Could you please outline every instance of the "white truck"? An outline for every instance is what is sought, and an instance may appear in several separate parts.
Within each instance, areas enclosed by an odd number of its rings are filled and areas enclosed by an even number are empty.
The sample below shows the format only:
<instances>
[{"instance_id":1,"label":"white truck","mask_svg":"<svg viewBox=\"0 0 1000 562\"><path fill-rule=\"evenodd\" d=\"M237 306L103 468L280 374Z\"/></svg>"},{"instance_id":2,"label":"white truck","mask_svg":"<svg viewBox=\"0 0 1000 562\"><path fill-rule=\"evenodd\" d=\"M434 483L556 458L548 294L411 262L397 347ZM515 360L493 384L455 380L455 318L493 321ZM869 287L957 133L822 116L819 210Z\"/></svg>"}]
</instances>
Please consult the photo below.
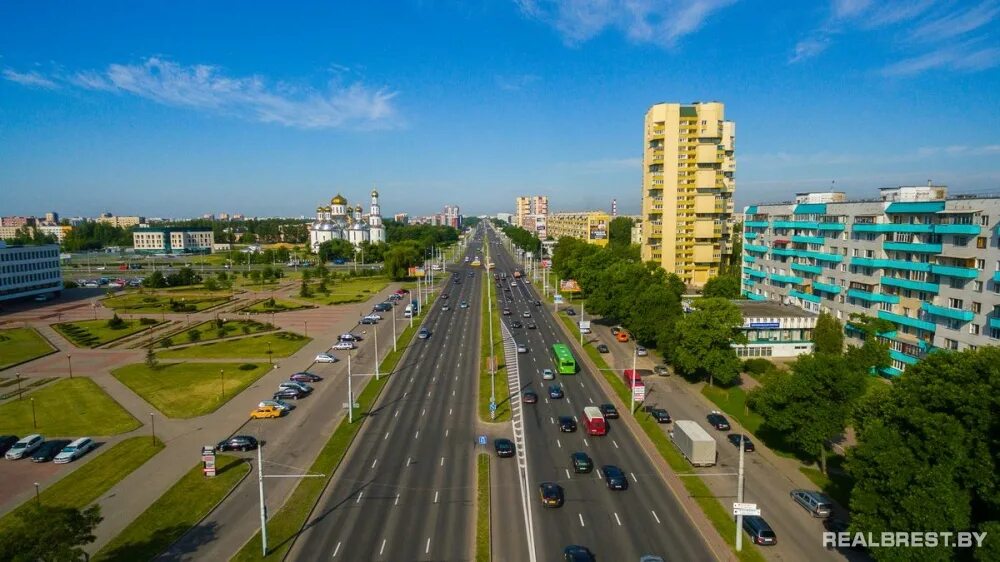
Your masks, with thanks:
<instances>
[{"instance_id":1,"label":"white truck","mask_svg":"<svg viewBox=\"0 0 1000 562\"><path fill-rule=\"evenodd\" d=\"M717 455L716 442L697 422L689 420L676 420L670 436L672 440L688 461L695 466L712 466L716 464Z\"/></svg>"}]
</instances>

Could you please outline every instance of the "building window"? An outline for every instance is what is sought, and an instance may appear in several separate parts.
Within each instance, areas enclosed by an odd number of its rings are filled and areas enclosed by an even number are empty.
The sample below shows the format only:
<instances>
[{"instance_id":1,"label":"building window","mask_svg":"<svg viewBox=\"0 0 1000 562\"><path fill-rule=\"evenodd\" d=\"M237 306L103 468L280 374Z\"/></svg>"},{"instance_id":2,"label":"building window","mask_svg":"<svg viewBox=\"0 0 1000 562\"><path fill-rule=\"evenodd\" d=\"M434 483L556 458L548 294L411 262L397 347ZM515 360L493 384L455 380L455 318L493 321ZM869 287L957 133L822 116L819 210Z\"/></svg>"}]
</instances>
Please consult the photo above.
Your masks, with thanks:
<instances>
[{"instance_id":1,"label":"building window","mask_svg":"<svg viewBox=\"0 0 1000 562\"><path fill-rule=\"evenodd\" d=\"M958 350L959 348L958 342L955 340L950 339L945 339L946 344L946 348L953 350Z\"/></svg>"},{"instance_id":2,"label":"building window","mask_svg":"<svg viewBox=\"0 0 1000 562\"><path fill-rule=\"evenodd\" d=\"M980 224L983 226L988 226L990 221L990 219L988 215L981 215L980 218Z\"/></svg>"},{"instance_id":3,"label":"building window","mask_svg":"<svg viewBox=\"0 0 1000 562\"><path fill-rule=\"evenodd\" d=\"M975 279L974 284L974 290L981 293L983 290L983 282Z\"/></svg>"},{"instance_id":4,"label":"building window","mask_svg":"<svg viewBox=\"0 0 1000 562\"><path fill-rule=\"evenodd\" d=\"M976 314L982 313L981 312L981 310L982 306L980 302L973 302L971 303L972 305L971 310Z\"/></svg>"},{"instance_id":5,"label":"building window","mask_svg":"<svg viewBox=\"0 0 1000 562\"><path fill-rule=\"evenodd\" d=\"M985 269L985 260L983 259L976 259L976 269L983 270Z\"/></svg>"},{"instance_id":6,"label":"building window","mask_svg":"<svg viewBox=\"0 0 1000 562\"><path fill-rule=\"evenodd\" d=\"M949 306L950 308L959 309L963 308L963 301L962 299L954 298L949 298Z\"/></svg>"},{"instance_id":7,"label":"building window","mask_svg":"<svg viewBox=\"0 0 1000 562\"><path fill-rule=\"evenodd\" d=\"M985 249L987 246L987 238L985 237L978 237L977 240L977 248L981 249Z\"/></svg>"},{"instance_id":8,"label":"building window","mask_svg":"<svg viewBox=\"0 0 1000 562\"><path fill-rule=\"evenodd\" d=\"M980 326L976 324L970 324L969 329L969 333L973 335L979 335L980 333Z\"/></svg>"}]
</instances>

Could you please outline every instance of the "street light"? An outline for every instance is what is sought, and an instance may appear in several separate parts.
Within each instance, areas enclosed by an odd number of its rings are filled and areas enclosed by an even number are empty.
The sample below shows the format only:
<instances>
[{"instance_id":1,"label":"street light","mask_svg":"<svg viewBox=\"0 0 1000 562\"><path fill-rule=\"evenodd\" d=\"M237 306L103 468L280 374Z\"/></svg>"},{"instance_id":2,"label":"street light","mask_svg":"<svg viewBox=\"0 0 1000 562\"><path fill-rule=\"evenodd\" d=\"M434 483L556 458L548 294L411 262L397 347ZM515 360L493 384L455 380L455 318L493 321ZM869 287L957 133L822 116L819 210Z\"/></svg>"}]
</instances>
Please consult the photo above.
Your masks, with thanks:
<instances>
[{"instance_id":1,"label":"street light","mask_svg":"<svg viewBox=\"0 0 1000 562\"><path fill-rule=\"evenodd\" d=\"M69 378L72 379L73 377L72 366L71 359L71 355L67 355L67 358L69 370Z\"/></svg>"},{"instance_id":2,"label":"street light","mask_svg":"<svg viewBox=\"0 0 1000 562\"><path fill-rule=\"evenodd\" d=\"M34 396L30 398L32 412L33 426L34 429L37 429L37 423L35 407L35 401Z\"/></svg>"},{"instance_id":3,"label":"street light","mask_svg":"<svg viewBox=\"0 0 1000 562\"><path fill-rule=\"evenodd\" d=\"M308 325L307 321L304 321L304 333L305 337L308 337Z\"/></svg>"},{"instance_id":4,"label":"street light","mask_svg":"<svg viewBox=\"0 0 1000 562\"><path fill-rule=\"evenodd\" d=\"M18 373L15 373L17 381L17 390L18 398L19 400L23 399L23 397L21 393L21 375L18 371Z\"/></svg>"},{"instance_id":5,"label":"street light","mask_svg":"<svg viewBox=\"0 0 1000 562\"><path fill-rule=\"evenodd\" d=\"M221 391L222 399L224 400L225 395L224 378L224 369L220 369L220 373Z\"/></svg>"},{"instance_id":6,"label":"street light","mask_svg":"<svg viewBox=\"0 0 1000 562\"><path fill-rule=\"evenodd\" d=\"M40 493L39 491L40 485L38 482L34 482L35 492L36 492L35 496L36 500L36 504L40 505Z\"/></svg>"},{"instance_id":7,"label":"street light","mask_svg":"<svg viewBox=\"0 0 1000 562\"><path fill-rule=\"evenodd\" d=\"M348 372L347 376L348 380L348 401L349 419L349 423L353 423L353 400L352 381L351 358L351 350L347 350L348 368Z\"/></svg>"},{"instance_id":8,"label":"street light","mask_svg":"<svg viewBox=\"0 0 1000 562\"><path fill-rule=\"evenodd\" d=\"M151 429L151 437L153 446L155 447L156 440L155 435L155 424L154 413L150 412L149 417L150 415Z\"/></svg>"},{"instance_id":9,"label":"street light","mask_svg":"<svg viewBox=\"0 0 1000 562\"><path fill-rule=\"evenodd\" d=\"M267 347L267 352L270 366L272 363L272 356L271 343L269 340L267 343L266 341Z\"/></svg>"}]
</instances>

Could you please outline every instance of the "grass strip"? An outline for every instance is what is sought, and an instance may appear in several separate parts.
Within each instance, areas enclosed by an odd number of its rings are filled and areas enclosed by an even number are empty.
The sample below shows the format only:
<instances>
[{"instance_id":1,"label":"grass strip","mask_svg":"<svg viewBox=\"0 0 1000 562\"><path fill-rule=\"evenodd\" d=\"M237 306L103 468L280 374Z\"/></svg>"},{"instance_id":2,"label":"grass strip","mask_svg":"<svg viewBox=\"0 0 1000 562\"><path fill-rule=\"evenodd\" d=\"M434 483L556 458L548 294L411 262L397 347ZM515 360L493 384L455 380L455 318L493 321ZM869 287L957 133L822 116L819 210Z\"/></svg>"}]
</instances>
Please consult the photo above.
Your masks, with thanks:
<instances>
[{"instance_id":1,"label":"grass strip","mask_svg":"<svg viewBox=\"0 0 1000 562\"><path fill-rule=\"evenodd\" d=\"M224 339L178 348L167 349L156 352L157 357L164 359L228 359L267 358L271 352L270 356L276 359L287 357L295 353L312 339L296 333L285 331L277 331L234 339Z\"/></svg>"},{"instance_id":2,"label":"grass strip","mask_svg":"<svg viewBox=\"0 0 1000 562\"><path fill-rule=\"evenodd\" d=\"M44 505L82 509L95 501L115 485L151 458L164 447L163 443L147 436L126 439L104 451L98 450L90 453L96 457L41 492L38 500ZM0 519L0 534L7 530L19 513L26 509L31 499L13 510Z\"/></svg>"},{"instance_id":3,"label":"grass strip","mask_svg":"<svg viewBox=\"0 0 1000 562\"><path fill-rule=\"evenodd\" d=\"M33 328L0 329L0 370L16 365L21 364L52 353L57 350Z\"/></svg>"},{"instance_id":4,"label":"grass strip","mask_svg":"<svg viewBox=\"0 0 1000 562\"><path fill-rule=\"evenodd\" d=\"M509 401L511 399L507 379L507 372L503 350L503 342L499 314L488 315L489 301L487 284L493 282L487 271L484 276L481 300L481 325L480 340L481 344L480 355L481 361L479 383L478 412L480 421L498 423L509 421L511 416ZM498 401L495 419L491 420L489 411L491 378L490 371L490 355L496 355L496 374L492 381L494 385L493 392ZM493 339L492 346L490 341L489 322L493 322Z\"/></svg>"},{"instance_id":5,"label":"grass strip","mask_svg":"<svg viewBox=\"0 0 1000 562\"><path fill-rule=\"evenodd\" d=\"M144 318L137 320L122 320L120 327L109 327L109 320L105 319L61 323L51 324L53 328L68 340L78 347L92 348L119 340L159 325L164 322Z\"/></svg>"},{"instance_id":6,"label":"grass strip","mask_svg":"<svg viewBox=\"0 0 1000 562\"><path fill-rule=\"evenodd\" d=\"M161 363L152 369L144 363L132 364L113 370L112 375L168 417L177 418L190 418L211 413L240 393L251 384L270 371L270 367L262 363L213 363L179 362L175 363Z\"/></svg>"},{"instance_id":7,"label":"grass strip","mask_svg":"<svg viewBox=\"0 0 1000 562\"><path fill-rule=\"evenodd\" d=\"M477 457L477 511L476 534L476 562L489 562L491 558L491 528L490 513L491 507L490 470L490 454L480 453Z\"/></svg>"},{"instance_id":8,"label":"grass strip","mask_svg":"<svg viewBox=\"0 0 1000 562\"><path fill-rule=\"evenodd\" d=\"M202 342L272 331L276 329L273 325L252 320L210 320L198 324L182 331L173 333L167 338L158 339L156 344L162 346L163 340L170 339L170 345L177 345ZM192 336L193 332L197 335Z\"/></svg>"},{"instance_id":9,"label":"grass strip","mask_svg":"<svg viewBox=\"0 0 1000 562\"><path fill-rule=\"evenodd\" d=\"M193 527L221 501L240 481L250 470L250 464L240 458L226 455L219 455L216 460L219 470L214 478L205 478L200 462L151 505L119 534L94 555L93 562L129 562L137 560L152 560L167 549Z\"/></svg>"},{"instance_id":10,"label":"grass strip","mask_svg":"<svg viewBox=\"0 0 1000 562\"><path fill-rule=\"evenodd\" d=\"M38 433L52 437L66 437L86 435L110 436L128 432L140 427L140 423L89 377L76 377L72 379L65 378L17 399L0 404L0 434L24 435ZM34 385L52 379L21 379L22 389L27 389Z\"/></svg>"}]
</instances>

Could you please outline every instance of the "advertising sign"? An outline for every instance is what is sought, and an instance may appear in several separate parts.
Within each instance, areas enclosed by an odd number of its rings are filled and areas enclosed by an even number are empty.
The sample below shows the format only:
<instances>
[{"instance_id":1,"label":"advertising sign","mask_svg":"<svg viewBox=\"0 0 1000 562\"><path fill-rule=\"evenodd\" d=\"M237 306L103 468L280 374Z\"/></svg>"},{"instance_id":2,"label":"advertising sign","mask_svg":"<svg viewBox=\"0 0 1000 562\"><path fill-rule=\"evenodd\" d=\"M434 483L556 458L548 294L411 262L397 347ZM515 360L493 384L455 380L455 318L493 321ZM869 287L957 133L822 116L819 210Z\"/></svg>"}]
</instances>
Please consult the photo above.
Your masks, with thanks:
<instances>
[{"instance_id":1,"label":"advertising sign","mask_svg":"<svg viewBox=\"0 0 1000 562\"><path fill-rule=\"evenodd\" d=\"M637 385L632 387L633 397L634 402L643 402L645 397L645 385Z\"/></svg>"},{"instance_id":2,"label":"advertising sign","mask_svg":"<svg viewBox=\"0 0 1000 562\"><path fill-rule=\"evenodd\" d=\"M780 322L750 322L748 326L752 329L776 329L780 328Z\"/></svg>"},{"instance_id":3,"label":"advertising sign","mask_svg":"<svg viewBox=\"0 0 1000 562\"><path fill-rule=\"evenodd\" d=\"M560 281L560 291L564 292L568 292L575 293L581 292L581 289L576 281L571 279Z\"/></svg>"},{"instance_id":4,"label":"advertising sign","mask_svg":"<svg viewBox=\"0 0 1000 562\"><path fill-rule=\"evenodd\" d=\"M564 300L563 301L563 297L561 294L557 294L555 295L554 296L554 303L557 304L563 304Z\"/></svg>"},{"instance_id":5,"label":"advertising sign","mask_svg":"<svg viewBox=\"0 0 1000 562\"><path fill-rule=\"evenodd\" d=\"M590 229L589 236L591 240L602 240L607 238L607 223L604 221L599 221L590 225Z\"/></svg>"},{"instance_id":6,"label":"advertising sign","mask_svg":"<svg viewBox=\"0 0 1000 562\"><path fill-rule=\"evenodd\" d=\"M425 272L423 267L409 267L408 270L408 276L413 277L425 277Z\"/></svg>"},{"instance_id":7,"label":"advertising sign","mask_svg":"<svg viewBox=\"0 0 1000 562\"><path fill-rule=\"evenodd\" d=\"M203 446L202 452L203 472L206 477L212 477L216 476L216 459L215 448L212 446Z\"/></svg>"},{"instance_id":8,"label":"advertising sign","mask_svg":"<svg viewBox=\"0 0 1000 562\"><path fill-rule=\"evenodd\" d=\"M761 511L756 504L750 503L741 503L733 502L733 515L737 516L741 515L745 516L749 516L753 515L757 516L761 516Z\"/></svg>"},{"instance_id":9,"label":"advertising sign","mask_svg":"<svg viewBox=\"0 0 1000 562\"><path fill-rule=\"evenodd\" d=\"M583 320L579 321L579 328L582 330L590 330L591 328L591 321L587 320Z\"/></svg>"}]
</instances>

